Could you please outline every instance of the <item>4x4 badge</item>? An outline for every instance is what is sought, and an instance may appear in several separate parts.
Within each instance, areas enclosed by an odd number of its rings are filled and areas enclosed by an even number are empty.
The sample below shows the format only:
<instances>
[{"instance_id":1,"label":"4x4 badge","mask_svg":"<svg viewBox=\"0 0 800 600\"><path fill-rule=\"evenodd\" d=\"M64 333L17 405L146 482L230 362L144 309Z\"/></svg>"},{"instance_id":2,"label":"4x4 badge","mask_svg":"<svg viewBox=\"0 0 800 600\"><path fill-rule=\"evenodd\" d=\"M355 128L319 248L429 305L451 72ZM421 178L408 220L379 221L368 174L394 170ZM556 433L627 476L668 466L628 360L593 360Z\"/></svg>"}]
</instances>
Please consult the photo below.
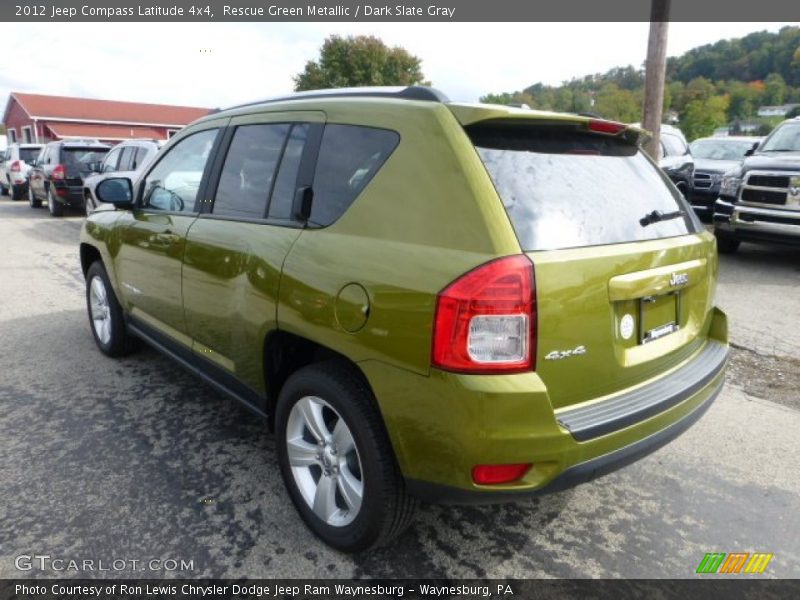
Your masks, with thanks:
<instances>
[{"instance_id":1,"label":"4x4 badge","mask_svg":"<svg viewBox=\"0 0 800 600\"><path fill-rule=\"evenodd\" d=\"M681 286L685 285L689 282L689 278L687 273L672 273L670 280L670 286Z\"/></svg>"},{"instance_id":2,"label":"4x4 badge","mask_svg":"<svg viewBox=\"0 0 800 600\"><path fill-rule=\"evenodd\" d=\"M578 356L586 354L587 350L585 346L581 345L573 349L561 351L555 350L550 352L545 356L545 360L559 360L567 358L574 356Z\"/></svg>"}]
</instances>

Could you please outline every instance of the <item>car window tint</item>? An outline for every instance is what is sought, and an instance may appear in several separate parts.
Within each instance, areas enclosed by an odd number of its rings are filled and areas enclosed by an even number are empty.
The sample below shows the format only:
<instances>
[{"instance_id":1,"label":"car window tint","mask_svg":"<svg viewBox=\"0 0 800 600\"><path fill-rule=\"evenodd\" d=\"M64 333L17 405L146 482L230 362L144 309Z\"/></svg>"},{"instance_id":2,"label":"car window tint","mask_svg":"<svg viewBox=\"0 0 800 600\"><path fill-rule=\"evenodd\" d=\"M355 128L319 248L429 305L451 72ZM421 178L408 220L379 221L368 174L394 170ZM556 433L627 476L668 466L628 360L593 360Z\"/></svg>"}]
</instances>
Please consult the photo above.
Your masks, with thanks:
<instances>
[{"instance_id":1,"label":"car window tint","mask_svg":"<svg viewBox=\"0 0 800 600\"><path fill-rule=\"evenodd\" d=\"M290 219L299 168L305 143L308 135L308 124L295 124L292 129L282 157L276 181L271 198L269 208L269 217L277 219Z\"/></svg>"},{"instance_id":2,"label":"car window tint","mask_svg":"<svg viewBox=\"0 0 800 600\"><path fill-rule=\"evenodd\" d=\"M110 151L103 162L101 169L101 173L107 173L116 171L120 156L122 150L118 149Z\"/></svg>"},{"instance_id":3,"label":"car window tint","mask_svg":"<svg viewBox=\"0 0 800 600\"><path fill-rule=\"evenodd\" d=\"M685 154L687 149L683 142L676 136L668 134L662 133L662 141L666 149L666 154L670 156L680 156Z\"/></svg>"},{"instance_id":4,"label":"car window tint","mask_svg":"<svg viewBox=\"0 0 800 600\"><path fill-rule=\"evenodd\" d=\"M148 153L148 149L143 147L137 148L135 156L131 164L130 169L134 171L142 167L145 163Z\"/></svg>"},{"instance_id":5,"label":"car window tint","mask_svg":"<svg viewBox=\"0 0 800 600\"><path fill-rule=\"evenodd\" d=\"M130 169L131 160L136 151L136 147L130 146L126 146L122 151L120 159L118 166L118 171L129 171Z\"/></svg>"},{"instance_id":6,"label":"car window tint","mask_svg":"<svg viewBox=\"0 0 800 600\"><path fill-rule=\"evenodd\" d=\"M231 142L220 177L213 208L213 214L235 217L250 218L265 218L267 201L272 185L273 179L290 126L286 124L261 124L238 127Z\"/></svg>"},{"instance_id":7,"label":"car window tint","mask_svg":"<svg viewBox=\"0 0 800 600\"><path fill-rule=\"evenodd\" d=\"M318 157L313 187L314 194L310 219L313 224L326 226L336 221L348 208L377 172L398 144L400 137L396 132L388 130L355 126L330 124L325 127Z\"/></svg>"},{"instance_id":8,"label":"car window tint","mask_svg":"<svg viewBox=\"0 0 800 600\"><path fill-rule=\"evenodd\" d=\"M661 171L652 165L634 143L608 136L542 127L529 127L521 125L474 125L467 130L501 198L523 249L527 251L547 250L641 241L683 235L696 232L690 209L681 196L668 185ZM684 216L643 226L640 219L655 210L667 213L682 211Z\"/></svg>"},{"instance_id":9,"label":"car window tint","mask_svg":"<svg viewBox=\"0 0 800 600\"><path fill-rule=\"evenodd\" d=\"M196 133L185 138L171 148L145 178L144 187L143 205L148 208L160 210L183 212L193 212L202 179L218 130L212 129Z\"/></svg>"}]
</instances>

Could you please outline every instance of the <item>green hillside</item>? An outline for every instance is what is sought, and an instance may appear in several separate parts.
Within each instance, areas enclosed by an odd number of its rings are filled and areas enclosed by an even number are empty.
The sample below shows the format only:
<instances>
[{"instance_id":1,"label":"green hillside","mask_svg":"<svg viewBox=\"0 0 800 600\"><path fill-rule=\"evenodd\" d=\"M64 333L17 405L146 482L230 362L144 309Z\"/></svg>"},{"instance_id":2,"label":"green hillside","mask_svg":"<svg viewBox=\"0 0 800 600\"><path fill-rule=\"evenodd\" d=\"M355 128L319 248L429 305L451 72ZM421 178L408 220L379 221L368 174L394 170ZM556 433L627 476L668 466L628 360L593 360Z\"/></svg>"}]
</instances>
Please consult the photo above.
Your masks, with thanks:
<instances>
[{"instance_id":1,"label":"green hillside","mask_svg":"<svg viewBox=\"0 0 800 600\"><path fill-rule=\"evenodd\" d=\"M720 41L693 49L681 56L668 58L665 97L665 113L673 111L679 115L679 125L690 139L711 134L715 128L730 124L738 125L755 122L760 125L762 132L769 130L777 119L758 119L757 113L759 106L800 103L800 27L784 27L778 33L756 32L741 38ZM644 73L643 67L626 66L612 69L606 73L584 76L553 87L538 82L519 91L487 94L480 101L502 103L525 103L534 108L573 112L593 112L610 119L627 122L640 121L642 116Z\"/></svg>"}]
</instances>

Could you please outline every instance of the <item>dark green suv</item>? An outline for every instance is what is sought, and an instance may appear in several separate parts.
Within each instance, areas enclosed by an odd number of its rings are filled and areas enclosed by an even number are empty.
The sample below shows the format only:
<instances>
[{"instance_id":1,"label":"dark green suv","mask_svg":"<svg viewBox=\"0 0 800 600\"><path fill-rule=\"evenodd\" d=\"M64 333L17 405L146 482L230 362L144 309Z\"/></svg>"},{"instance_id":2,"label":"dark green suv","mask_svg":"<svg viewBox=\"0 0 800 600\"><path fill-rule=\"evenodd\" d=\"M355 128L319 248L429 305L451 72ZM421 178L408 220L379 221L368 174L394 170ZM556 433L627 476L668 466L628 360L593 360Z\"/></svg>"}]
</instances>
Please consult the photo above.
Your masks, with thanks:
<instances>
[{"instance_id":1,"label":"dark green suv","mask_svg":"<svg viewBox=\"0 0 800 600\"><path fill-rule=\"evenodd\" d=\"M96 195L119 210L95 213L84 222L80 249L92 332L101 351L115 357L131 350L133 338L143 339L268 420L276 435L280 468L292 500L308 526L327 543L346 551L361 550L395 537L410 522L417 500L448 502L498 502L564 488L626 464L673 438L703 414L722 386L727 352L726 319L713 303L717 266L715 238L701 227L683 197L639 147L642 130L598 119L497 106L452 103L431 88L409 87L307 93L226 110L197 121L174 137L137 181L113 177L99 184Z\"/></svg>"}]
</instances>

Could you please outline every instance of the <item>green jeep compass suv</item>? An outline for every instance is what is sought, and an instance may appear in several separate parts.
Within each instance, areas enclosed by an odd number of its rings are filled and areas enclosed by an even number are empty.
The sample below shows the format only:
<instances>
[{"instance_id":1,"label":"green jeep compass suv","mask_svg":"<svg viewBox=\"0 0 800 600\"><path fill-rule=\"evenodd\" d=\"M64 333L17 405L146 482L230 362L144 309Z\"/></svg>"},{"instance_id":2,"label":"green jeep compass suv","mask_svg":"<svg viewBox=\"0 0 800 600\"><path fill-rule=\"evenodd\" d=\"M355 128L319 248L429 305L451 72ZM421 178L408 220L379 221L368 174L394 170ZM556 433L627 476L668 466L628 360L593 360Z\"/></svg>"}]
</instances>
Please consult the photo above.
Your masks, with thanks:
<instances>
[{"instance_id":1,"label":"green jeep compass suv","mask_svg":"<svg viewBox=\"0 0 800 600\"><path fill-rule=\"evenodd\" d=\"M626 464L669 441L702 415L722 387L727 351L727 319L713 304L717 265L714 237L702 228L683 197L638 146L643 131L610 121L499 106L451 103L435 89L412 87L312 92L234 108L202 118L176 135L136 181L112 177L99 184L96 195L119 210L94 213L84 223L80 249L92 332L102 353L123 356L139 337L262 416L275 431L281 472L298 513L320 538L343 551L358 551L389 540L408 526L418 500L446 502L497 502L565 488Z\"/></svg>"}]
</instances>

